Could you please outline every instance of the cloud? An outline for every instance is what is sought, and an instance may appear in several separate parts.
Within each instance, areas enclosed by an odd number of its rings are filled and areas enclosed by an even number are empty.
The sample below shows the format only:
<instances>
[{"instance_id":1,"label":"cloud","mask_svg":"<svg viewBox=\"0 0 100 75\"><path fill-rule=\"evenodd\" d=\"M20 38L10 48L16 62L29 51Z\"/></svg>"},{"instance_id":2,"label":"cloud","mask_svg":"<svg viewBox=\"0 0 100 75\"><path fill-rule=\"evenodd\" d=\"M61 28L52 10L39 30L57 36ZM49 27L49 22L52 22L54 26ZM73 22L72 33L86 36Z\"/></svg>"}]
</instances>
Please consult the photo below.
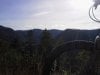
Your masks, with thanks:
<instances>
[{"instance_id":1,"label":"cloud","mask_svg":"<svg viewBox=\"0 0 100 75\"><path fill-rule=\"evenodd\" d=\"M43 11L39 12L33 15L34 16L41 16L49 14L51 12L46 11Z\"/></svg>"},{"instance_id":2,"label":"cloud","mask_svg":"<svg viewBox=\"0 0 100 75\"><path fill-rule=\"evenodd\" d=\"M97 23L94 27L93 25L96 23L92 23L92 22L89 18L88 13L89 7L93 4L88 0L89 1L85 0L16 0L18 1L12 0L8 1L8 3L6 3L6 0L2 1L4 2L0 1L1 6L0 4L0 10L3 12L0 12L0 24L5 24L6 26L13 27L15 29L24 29L41 28L41 29L45 28L45 25L47 25L48 29L55 28L59 29L72 28L92 28L99 27L99 26ZM4 9L1 8L3 6ZM96 12L99 12L100 10L98 11Z\"/></svg>"}]
</instances>

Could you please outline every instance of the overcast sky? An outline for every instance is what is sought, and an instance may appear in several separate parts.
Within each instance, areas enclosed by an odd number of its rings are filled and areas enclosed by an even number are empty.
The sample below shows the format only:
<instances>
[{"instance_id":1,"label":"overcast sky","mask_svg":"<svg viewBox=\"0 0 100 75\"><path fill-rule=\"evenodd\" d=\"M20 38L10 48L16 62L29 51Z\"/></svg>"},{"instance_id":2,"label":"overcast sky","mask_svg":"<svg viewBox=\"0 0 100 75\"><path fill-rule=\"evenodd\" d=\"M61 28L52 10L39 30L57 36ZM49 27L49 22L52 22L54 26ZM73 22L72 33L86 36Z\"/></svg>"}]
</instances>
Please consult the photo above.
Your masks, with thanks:
<instances>
[{"instance_id":1,"label":"overcast sky","mask_svg":"<svg viewBox=\"0 0 100 75\"><path fill-rule=\"evenodd\" d=\"M93 0L0 0L0 25L7 26L5 27L10 27L14 29L20 30L25 29L33 29L37 28L44 29L45 27L49 29L65 29L70 28L87 29L91 29L100 28L100 24L98 23L93 22L89 17L88 14L89 7L93 4ZM99 8L96 10L100 12L100 9ZM97 11L96 13L98 13Z\"/></svg>"}]
</instances>

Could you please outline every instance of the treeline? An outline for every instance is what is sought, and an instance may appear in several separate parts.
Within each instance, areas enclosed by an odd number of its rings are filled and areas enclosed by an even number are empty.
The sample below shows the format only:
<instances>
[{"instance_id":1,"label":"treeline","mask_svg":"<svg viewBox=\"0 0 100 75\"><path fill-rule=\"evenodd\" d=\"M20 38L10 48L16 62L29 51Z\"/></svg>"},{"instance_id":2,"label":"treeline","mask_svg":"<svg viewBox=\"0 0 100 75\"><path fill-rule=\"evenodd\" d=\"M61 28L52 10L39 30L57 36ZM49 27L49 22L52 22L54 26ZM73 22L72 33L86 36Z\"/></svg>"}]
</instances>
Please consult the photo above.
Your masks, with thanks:
<instances>
[{"instance_id":1,"label":"treeline","mask_svg":"<svg viewBox=\"0 0 100 75\"><path fill-rule=\"evenodd\" d=\"M39 44L36 44L35 37L34 39L33 31L31 30L27 32L27 40L23 41L22 41L17 38L15 38L12 42L8 42L4 40L0 39L0 75L41 75L44 64L43 66L43 62L48 55L52 50L55 47L62 43L64 43L63 39L59 40L54 39L48 31L46 28L42 33L42 35L41 40ZM86 63L87 63L89 58L90 58L90 53L89 51L81 50L73 50L73 51L69 53L65 53L60 56L56 59L52 65L51 72L52 75L54 72L58 72L63 74L66 75L78 75L81 71Z\"/></svg>"},{"instance_id":2,"label":"treeline","mask_svg":"<svg viewBox=\"0 0 100 75\"><path fill-rule=\"evenodd\" d=\"M28 39L23 42L17 38L14 39L11 43L4 40L0 39L0 75L39 75L40 72L41 74L42 66L42 61L44 60L45 56L47 56L50 51L51 51L54 46L55 45L54 40L49 32L45 29L42 33L42 35L41 39L40 44L36 44L35 37L34 39L33 31L31 30L27 32L27 36L29 37L25 37Z\"/></svg>"}]
</instances>

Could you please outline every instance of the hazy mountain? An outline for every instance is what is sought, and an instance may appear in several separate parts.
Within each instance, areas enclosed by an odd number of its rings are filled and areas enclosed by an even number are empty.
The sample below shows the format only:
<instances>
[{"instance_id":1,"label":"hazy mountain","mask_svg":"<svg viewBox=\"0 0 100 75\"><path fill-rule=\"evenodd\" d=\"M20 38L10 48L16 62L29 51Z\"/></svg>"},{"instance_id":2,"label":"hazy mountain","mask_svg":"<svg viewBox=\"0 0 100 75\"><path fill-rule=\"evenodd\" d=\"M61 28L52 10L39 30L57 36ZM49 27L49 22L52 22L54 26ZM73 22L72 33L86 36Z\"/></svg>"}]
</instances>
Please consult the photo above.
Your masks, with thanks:
<instances>
[{"instance_id":1,"label":"hazy mountain","mask_svg":"<svg viewBox=\"0 0 100 75\"><path fill-rule=\"evenodd\" d=\"M25 41L27 38L27 32L30 30L16 30L16 31L10 28L5 27L1 26L0 27L0 36L1 34L0 39L7 40L8 41L9 40L10 41L16 38L20 39L21 41ZM42 31L44 30L36 29L31 30L33 31L33 34L35 39L37 43L40 41L42 35ZM53 29L55 30L48 30L51 34L53 38L57 37L57 34L58 36L61 32L61 30L57 30Z\"/></svg>"},{"instance_id":2,"label":"hazy mountain","mask_svg":"<svg viewBox=\"0 0 100 75\"><path fill-rule=\"evenodd\" d=\"M86 30L72 29L68 29L63 31L59 30L52 29L54 30L48 30L51 34L53 38L56 38L58 40L62 39L63 40L66 42L67 41L79 40L83 40L94 41L95 37L100 33L100 29L90 30ZM27 32L30 30L18 30L16 31L10 28L5 27L1 26L0 27L0 39L7 40L7 41L11 41L15 39L15 38L19 38L21 41L25 41L27 38ZM44 30L36 29L31 30L33 31L33 34L37 43L40 41L42 35L42 31Z\"/></svg>"},{"instance_id":3,"label":"hazy mountain","mask_svg":"<svg viewBox=\"0 0 100 75\"><path fill-rule=\"evenodd\" d=\"M96 36L100 33L100 29L90 30L86 30L72 29L68 29L64 31L62 31L62 33L58 36L58 40L61 39L66 42L67 41L80 40L94 41Z\"/></svg>"},{"instance_id":4,"label":"hazy mountain","mask_svg":"<svg viewBox=\"0 0 100 75\"><path fill-rule=\"evenodd\" d=\"M24 30L26 31L22 30L18 30L17 32L16 30L16 34L17 34L19 39L25 41L27 38L27 32L30 30ZM34 29L32 30L34 37L35 39L36 37L35 41L36 39L36 42L40 42L39 41L41 37L42 30L38 29Z\"/></svg>"},{"instance_id":5,"label":"hazy mountain","mask_svg":"<svg viewBox=\"0 0 100 75\"><path fill-rule=\"evenodd\" d=\"M1 26L0 27L0 39L2 39L8 41L13 41L15 39L16 35L15 31L13 29Z\"/></svg>"},{"instance_id":6,"label":"hazy mountain","mask_svg":"<svg viewBox=\"0 0 100 75\"><path fill-rule=\"evenodd\" d=\"M39 42L41 38L42 34L42 31L44 30L36 29L31 30L33 31L33 34L35 38L36 42ZM17 35L18 35L19 39L24 40L27 38L27 32L30 30L24 31L19 30L21 31L16 31ZM48 30L51 34L53 38L54 38L62 32L59 30Z\"/></svg>"}]
</instances>

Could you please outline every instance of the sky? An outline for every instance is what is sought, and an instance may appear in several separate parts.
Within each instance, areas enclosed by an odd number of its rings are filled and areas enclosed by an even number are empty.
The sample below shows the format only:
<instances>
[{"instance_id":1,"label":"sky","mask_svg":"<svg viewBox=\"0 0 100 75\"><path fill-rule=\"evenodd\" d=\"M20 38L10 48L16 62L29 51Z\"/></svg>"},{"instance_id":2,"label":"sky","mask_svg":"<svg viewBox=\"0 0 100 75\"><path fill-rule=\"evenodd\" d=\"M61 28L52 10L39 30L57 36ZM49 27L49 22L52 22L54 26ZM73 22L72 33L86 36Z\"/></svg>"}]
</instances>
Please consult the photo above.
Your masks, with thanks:
<instances>
[{"instance_id":1,"label":"sky","mask_svg":"<svg viewBox=\"0 0 100 75\"><path fill-rule=\"evenodd\" d=\"M62 29L60 30L72 28L77 29L93 29L100 28L100 23L97 23L91 20L88 15L89 8L93 5L93 0L0 0L0 25L1 25L12 28L16 30L20 30L35 29L46 29L44 28L51 29ZM100 15L100 11L99 6L95 13L98 17Z\"/></svg>"}]
</instances>

